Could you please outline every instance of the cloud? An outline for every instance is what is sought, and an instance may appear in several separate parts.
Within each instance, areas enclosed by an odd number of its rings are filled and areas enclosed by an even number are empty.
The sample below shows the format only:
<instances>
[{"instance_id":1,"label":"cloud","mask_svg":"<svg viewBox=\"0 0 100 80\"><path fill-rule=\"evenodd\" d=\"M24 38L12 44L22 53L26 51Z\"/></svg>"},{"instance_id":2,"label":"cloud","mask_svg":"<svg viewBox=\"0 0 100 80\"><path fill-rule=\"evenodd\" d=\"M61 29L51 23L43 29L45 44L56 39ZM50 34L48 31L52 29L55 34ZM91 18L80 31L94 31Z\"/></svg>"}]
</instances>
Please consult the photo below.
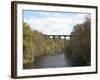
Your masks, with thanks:
<instances>
[{"instance_id":1,"label":"cloud","mask_svg":"<svg viewBox=\"0 0 100 80\"><path fill-rule=\"evenodd\" d=\"M58 35L56 34L61 35L65 35L70 34L72 30L74 25L77 24L81 23L86 19L84 18L88 15L86 14L72 13L56 13L58 12L55 13L51 12L53 13L49 12L38 12L38 14L36 14L41 16L34 17L35 15L32 16L32 14L30 18L24 18L24 21L28 23L31 27L33 30L38 30L38 31L43 33L44 34L50 35L50 34L54 35L52 34L56 35L54 34ZM44 16L46 17L43 17Z\"/></svg>"}]
</instances>

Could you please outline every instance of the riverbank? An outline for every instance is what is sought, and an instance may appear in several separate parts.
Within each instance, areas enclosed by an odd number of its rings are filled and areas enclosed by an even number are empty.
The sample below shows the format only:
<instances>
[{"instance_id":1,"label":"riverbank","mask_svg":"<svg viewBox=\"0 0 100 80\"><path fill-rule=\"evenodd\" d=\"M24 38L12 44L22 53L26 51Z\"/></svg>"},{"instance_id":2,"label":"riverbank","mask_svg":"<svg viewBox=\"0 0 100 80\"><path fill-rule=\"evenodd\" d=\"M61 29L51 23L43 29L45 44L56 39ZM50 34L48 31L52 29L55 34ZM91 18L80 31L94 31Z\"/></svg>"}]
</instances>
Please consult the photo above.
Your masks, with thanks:
<instances>
[{"instance_id":1,"label":"riverbank","mask_svg":"<svg viewBox=\"0 0 100 80\"><path fill-rule=\"evenodd\" d=\"M25 66L22 68L27 69L33 69L46 68L54 68L67 67L72 67L83 66L87 66L89 65L85 65L78 61L74 61L76 60L71 57L64 55L67 53L63 52L59 52L61 53L55 53L47 55L41 56L40 56L36 58L34 63L30 63L22 65Z\"/></svg>"}]
</instances>

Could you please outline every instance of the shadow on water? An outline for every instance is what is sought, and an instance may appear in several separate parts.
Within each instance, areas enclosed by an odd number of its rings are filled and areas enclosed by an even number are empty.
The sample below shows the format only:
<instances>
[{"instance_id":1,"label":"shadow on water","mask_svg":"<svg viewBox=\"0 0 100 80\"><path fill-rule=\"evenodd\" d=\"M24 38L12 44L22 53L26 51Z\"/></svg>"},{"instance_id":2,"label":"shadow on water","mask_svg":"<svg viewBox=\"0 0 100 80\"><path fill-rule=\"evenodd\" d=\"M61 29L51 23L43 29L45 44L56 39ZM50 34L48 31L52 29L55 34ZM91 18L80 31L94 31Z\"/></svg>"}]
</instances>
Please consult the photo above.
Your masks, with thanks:
<instances>
[{"instance_id":1,"label":"shadow on water","mask_svg":"<svg viewBox=\"0 0 100 80\"><path fill-rule=\"evenodd\" d=\"M67 53L63 52L60 52L62 53L58 53L47 55L41 56L36 58L34 63L25 64L23 65L23 69L32 69L36 68L34 69L39 68L52 68L65 67L71 67L84 66L89 66L80 62L81 61L76 60L71 57L64 55Z\"/></svg>"}]
</instances>

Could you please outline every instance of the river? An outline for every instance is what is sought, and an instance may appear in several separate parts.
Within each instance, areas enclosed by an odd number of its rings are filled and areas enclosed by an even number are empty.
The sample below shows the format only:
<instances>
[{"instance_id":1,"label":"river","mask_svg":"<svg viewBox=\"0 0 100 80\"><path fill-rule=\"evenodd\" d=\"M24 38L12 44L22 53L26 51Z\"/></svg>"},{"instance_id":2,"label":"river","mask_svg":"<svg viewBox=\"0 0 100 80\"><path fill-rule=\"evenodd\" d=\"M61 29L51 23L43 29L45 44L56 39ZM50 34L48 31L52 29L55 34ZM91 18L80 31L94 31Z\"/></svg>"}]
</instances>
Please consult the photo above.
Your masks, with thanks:
<instances>
[{"instance_id":1,"label":"river","mask_svg":"<svg viewBox=\"0 0 100 80\"><path fill-rule=\"evenodd\" d=\"M24 65L24 69L28 69L39 68L51 68L64 67L69 67L82 66L82 64L77 62L77 63L73 61L68 57L66 57L64 52L60 53L57 53L43 56L36 58L35 62L36 61L35 63L32 63Z\"/></svg>"}]
</instances>

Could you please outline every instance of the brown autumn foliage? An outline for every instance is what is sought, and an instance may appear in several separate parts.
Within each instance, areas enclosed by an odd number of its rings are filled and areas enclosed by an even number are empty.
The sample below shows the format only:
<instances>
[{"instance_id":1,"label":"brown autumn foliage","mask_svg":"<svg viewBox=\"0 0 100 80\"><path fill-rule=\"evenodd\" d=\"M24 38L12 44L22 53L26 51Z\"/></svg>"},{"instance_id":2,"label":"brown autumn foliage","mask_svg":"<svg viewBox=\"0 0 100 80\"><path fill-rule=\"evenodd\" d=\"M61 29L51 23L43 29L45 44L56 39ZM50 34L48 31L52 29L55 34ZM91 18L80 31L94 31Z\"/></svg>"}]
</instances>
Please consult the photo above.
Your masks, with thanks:
<instances>
[{"instance_id":1,"label":"brown autumn foliage","mask_svg":"<svg viewBox=\"0 0 100 80\"><path fill-rule=\"evenodd\" d=\"M90 50L91 52L90 48L91 50L90 46L91 48L91 43L90 39L92 38L90 38L91 32L90 31L91 27L90 29L91 25L91 21L89 17L87 17L84 23L75 25L73 30L71 34L72 36L73 34L73 36L70 41L71 41L71 45L70 43L71 47L70 46L71 50L71 55L75 58L77 59L84 64L90 64L91 60L91 56L90 58L91 54Z\"/></svg>"}]
</instances>

